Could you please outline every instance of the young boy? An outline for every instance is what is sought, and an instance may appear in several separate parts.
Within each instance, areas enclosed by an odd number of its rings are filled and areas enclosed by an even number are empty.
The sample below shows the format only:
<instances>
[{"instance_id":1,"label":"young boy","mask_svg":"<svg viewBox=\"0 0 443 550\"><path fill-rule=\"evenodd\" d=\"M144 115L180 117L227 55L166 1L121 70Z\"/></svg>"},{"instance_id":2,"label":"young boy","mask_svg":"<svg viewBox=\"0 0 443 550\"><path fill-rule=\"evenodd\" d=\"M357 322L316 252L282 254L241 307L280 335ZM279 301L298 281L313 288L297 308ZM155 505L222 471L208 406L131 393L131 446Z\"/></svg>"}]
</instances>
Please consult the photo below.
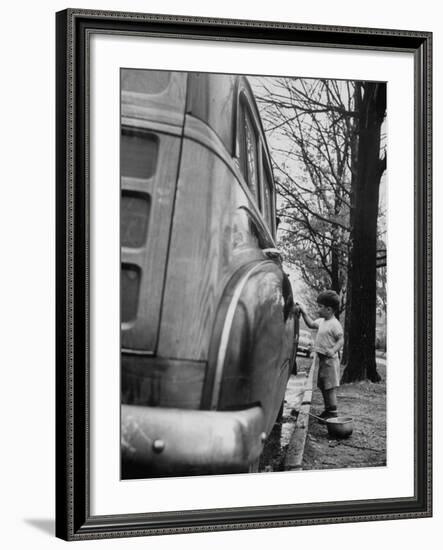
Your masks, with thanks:
<instances>
[{"instance_id":1,"label":"young boy","mask_svg":"<svg viewBox=\"0 0 443 550\"><path fill-rule=\"evenodd\" d=\"M318 380L317 384L322 393L325 409L320 417L326 419L338 416L337 409L337 388L340 383L339 379L340 373L340 364L338 353L343 345L343 328L334 313L338 311L339 303L339 297L337 293L331 290L327 290L320 293L317 299L319 307L319 318L313 320L307 313L304 307L300 305L300 310L306 324L309 328L318 329L317 335L315 340L314 349L317 353L319 360Z\"/></svg>"}]
</instances>

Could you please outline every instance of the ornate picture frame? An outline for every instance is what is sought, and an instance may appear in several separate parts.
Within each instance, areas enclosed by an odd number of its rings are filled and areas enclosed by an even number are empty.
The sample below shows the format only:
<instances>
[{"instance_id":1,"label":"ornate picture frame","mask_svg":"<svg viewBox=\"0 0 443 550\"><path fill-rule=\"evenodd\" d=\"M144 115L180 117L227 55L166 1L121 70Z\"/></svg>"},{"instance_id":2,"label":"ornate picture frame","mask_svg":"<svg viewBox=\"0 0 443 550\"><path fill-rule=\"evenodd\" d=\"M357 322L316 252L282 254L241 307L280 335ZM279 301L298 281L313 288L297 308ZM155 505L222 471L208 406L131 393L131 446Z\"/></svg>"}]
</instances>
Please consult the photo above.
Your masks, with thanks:
<instances>
[{"instance_id":1,"label":"ornate picture frame","mask_svg":"<svg viewBox=\"0 0 443 550\"><path fill-rule=\"evenodd\" d=\"M431 250L432 180L431 146L432 134L432 34L427 32L306 25L272 22L245 21L70 9L57 13L56 56L57 80L56 204L57 208L56 317L56 536L70 540L288 526L428 517L432 514L432 412L431 360L432 354L432 254ZM90 207L92 151L90 145L91 87L91 39L94 35L169 38L297 47L412 54L414 62L414 313L414 401L407 406L414 408L413 495L387 498L343 500L287 504L267 504L266 499L251 506L242 506L176 510L171 503L171 511L152 511L96 515L91 510L91 438L96 435L91 430L91 399L90 384L92 375L90 309L91 273L90 225L93 214Z\"/></svg>"}]
</instances>

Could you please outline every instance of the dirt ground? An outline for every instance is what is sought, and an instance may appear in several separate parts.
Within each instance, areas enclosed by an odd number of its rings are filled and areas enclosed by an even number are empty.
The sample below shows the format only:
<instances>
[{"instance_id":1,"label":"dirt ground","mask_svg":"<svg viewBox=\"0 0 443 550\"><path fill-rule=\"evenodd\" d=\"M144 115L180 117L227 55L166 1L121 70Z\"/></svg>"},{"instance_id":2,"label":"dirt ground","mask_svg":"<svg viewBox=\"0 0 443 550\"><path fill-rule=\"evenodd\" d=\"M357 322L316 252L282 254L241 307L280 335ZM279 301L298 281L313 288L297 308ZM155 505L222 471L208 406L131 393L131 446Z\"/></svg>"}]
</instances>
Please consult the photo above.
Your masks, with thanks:
<instances>
[{"instance_id":1,"label":"dirt ground","mask_svg":"<svg viewBox=\"0 0 443 550\"><path fill-rule=\"evenodd\" d=\"M329 440L326 426L310 418L302 466L304 470L365 467L386 465L386 363L384 357L378 357L378 371L383 379L379 384L364 382L342 385L338 391L338 405L340 414L353 417L354 423L354 432L347 440ZM283 471L289 441L297 419L297 408L300 404L300 385L303 380L303 375L309 371L313 359L297 356L298 376L292 375L289 381L282 416L276 423L265 445L259 468L259 472ZM321 394L315 387L316 378L314 374L314 387L311 410L312 414L319 414L324 409Z\"/></svg>"},{"instance_id":2,"label":"dirt ground","mask_svg":"<svg viewBox=\"0 0 443 550\"><path fill-rule=\"evenodd\" d=\"M333 440L329 439L326 426L310 417L302 467L303 470L386 466L386 362L381 357L377 361L377 369L382 378L381 383L362 382L342 385L338 390L338 407L340 415L352 417L354 421L354 429L352 434L347 440ZM316 388L312 395L311 413L317 415L321 413L324 408L320 391Z\"/></svg>"}]
</instances>

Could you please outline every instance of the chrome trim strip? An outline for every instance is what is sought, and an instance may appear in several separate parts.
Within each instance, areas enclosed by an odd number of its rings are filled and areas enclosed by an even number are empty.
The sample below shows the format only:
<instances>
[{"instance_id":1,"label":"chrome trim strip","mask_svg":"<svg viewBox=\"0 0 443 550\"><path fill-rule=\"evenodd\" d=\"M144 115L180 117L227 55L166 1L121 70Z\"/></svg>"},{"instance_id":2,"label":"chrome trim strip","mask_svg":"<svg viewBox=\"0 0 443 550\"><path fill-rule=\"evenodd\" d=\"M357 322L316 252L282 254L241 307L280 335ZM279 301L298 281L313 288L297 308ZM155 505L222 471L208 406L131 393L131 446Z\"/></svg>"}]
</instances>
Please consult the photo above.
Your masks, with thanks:
<instances>
[{"instance_id":1,"label":"chrome trim strip","mask_svg":"<svg viewBox=\"0 0 443 550\"><path fill-rule=\"evenodd\" d=\"M162 133L177 136L182 136L182 126L177 125L178 121L167 117L160 117L158 111L152 111L151 116L157 117L153 120L144 118L139 118L132 113L131 116L122 116L121 121L122 126L127 126L127 127L144 129L153 133Z\"/></svg>"},{"instance_id":2,"label":"chrome trim strip","mask_svg":"<svg viewBox=\"0 0 443 550\"><path fill-rule=\"evenodd\" d=\"M135 355L140 356L150 357L154 357L154 352L149 350L141 350L129 348L122 347L121 350L121 354ZM128 325L131 323L127 323Z\"/></svg>"}]
</instances>

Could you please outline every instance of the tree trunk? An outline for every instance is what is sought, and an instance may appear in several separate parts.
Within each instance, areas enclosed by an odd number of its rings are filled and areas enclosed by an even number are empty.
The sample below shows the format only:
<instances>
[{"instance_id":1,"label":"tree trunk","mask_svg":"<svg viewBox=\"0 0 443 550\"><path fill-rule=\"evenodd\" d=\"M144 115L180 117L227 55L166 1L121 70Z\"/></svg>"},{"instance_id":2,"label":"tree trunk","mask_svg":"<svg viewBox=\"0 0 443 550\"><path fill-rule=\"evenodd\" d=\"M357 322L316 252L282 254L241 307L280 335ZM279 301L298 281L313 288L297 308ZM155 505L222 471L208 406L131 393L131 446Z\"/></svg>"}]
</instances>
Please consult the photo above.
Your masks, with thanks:
<instances>
[{"instance_id":1,"label":"tree trunk","mask_svg":"<svg viewBox=\"0 0 443 550\"><path fill-rule=\"evenodd\" d=\"M363 94L359 110L358 145L358 158L355 182L355 206L352 231L353 237L351 256L351 303L349 321L348 361L341 382L350 382L368 379L374 382L381 380L376 368L375 353L376 300L376 257L379 186L384 164L380 159L380 132L386 108L386 84L367 82L361 84Z\"/></svg>"},{"instance_id":2,"label":"tree trunk","mask_svg":"<svg viewBox=\"0 0 443 550\"><path fill-rule=\"evenodd\" d=\"M355 204L356 170L358 159L358 121L354 121L350 122L351 148L351 180L349 200L350 204L349 217L349 224L350 230L348 243L347 256L348 257L347 266L346 295L345 311L344 330L344 344L341 362L347 366L349 354L350 322L351 313L352 279L352 253L354 234ZM361 86L357 84L355 90L355 110L358 111L361 107Z\"/></svg>"},{"instance_id":3,"label":"tree trunk","mask_svg":"<svg viewBox=\"0 0 443 550\"><path fill-rule=\"evenodd\" d=\"M341 361L342 365L347 365L348 362L349 352L350 326L351 308L352 268L351 259L351 254L349 253L348 265L347 274L348 276L346 286L346 299L345 308L344 331L344 343ZM350 253L352 249L350 245Z\"/></svg>"},{"instance_id":4,"label":"tree trunk","mask_svg":"<svg viewBox=\"0 0 443 550\"><path fill-rule=\"evenodd\" d=\"M331 289L340 294L341 290L341 287L339 273L339 253L336 245L334 243L331 248Z\"/></svg>"}]
</instances>

